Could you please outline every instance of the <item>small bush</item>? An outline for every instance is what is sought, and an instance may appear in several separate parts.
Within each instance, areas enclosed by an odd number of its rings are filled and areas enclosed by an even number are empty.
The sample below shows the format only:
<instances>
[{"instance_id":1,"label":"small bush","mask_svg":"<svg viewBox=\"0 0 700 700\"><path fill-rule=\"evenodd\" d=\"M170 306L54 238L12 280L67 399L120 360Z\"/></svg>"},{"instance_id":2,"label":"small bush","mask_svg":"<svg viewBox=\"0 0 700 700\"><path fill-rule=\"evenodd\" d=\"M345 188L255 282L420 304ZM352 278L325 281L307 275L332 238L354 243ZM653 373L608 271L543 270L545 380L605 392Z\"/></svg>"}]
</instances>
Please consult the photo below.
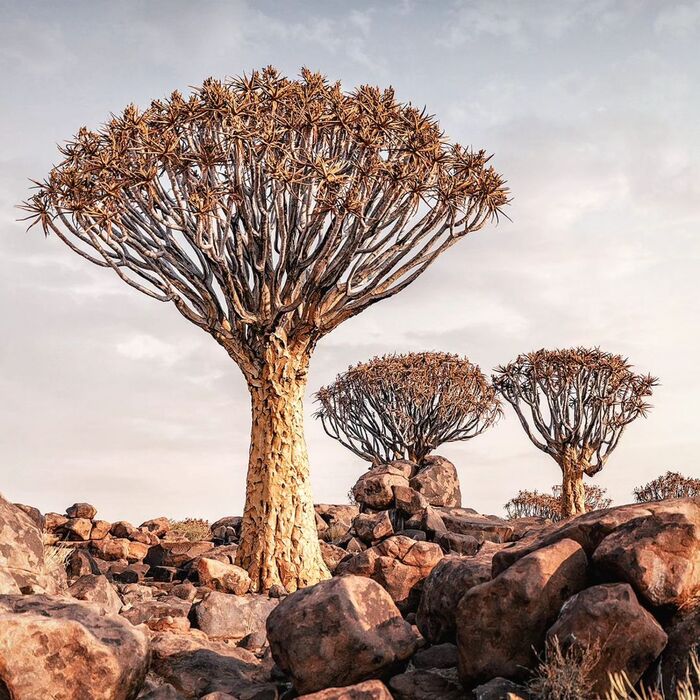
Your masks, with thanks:
<instances>
[{"instance_id":1,"label":"small bush","mask_svg":"<svg viewBox=\"0 0 700 700\"><path fill-rule=\"evenodd\" d=\"M198 518L186 518L178 521L171 521L170 531L184 535L189 541L199 541L211 539L211 533L209 521Z\"/></svg>"},{"instance_id":2,"label":"small bush","mask_svg":"<svg viewBox=\"0 0 700 700\"><path fill-rule=\"evenodd\" d=\"M676 472L667 471L666 474L660 476L646 484L635 488L633 492L636 501L641 503L676 498L700 496L700 479L685 476Z\"/></svg>"}]
</instances>

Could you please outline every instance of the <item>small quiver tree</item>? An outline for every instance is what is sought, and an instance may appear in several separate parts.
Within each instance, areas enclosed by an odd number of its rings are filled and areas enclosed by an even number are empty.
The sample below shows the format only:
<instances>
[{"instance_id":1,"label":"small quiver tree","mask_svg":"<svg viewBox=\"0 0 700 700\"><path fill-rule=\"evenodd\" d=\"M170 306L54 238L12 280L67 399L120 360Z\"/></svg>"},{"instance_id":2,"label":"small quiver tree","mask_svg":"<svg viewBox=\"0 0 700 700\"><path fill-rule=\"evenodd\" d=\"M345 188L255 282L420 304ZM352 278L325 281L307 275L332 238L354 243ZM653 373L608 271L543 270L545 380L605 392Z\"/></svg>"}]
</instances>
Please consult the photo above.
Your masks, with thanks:
<instances>
[{"instance_id":1,"label":"small quiver tree","mask_svg":"<svg viewBox=\"0 0 700 700\"><path fill-rule=\"evenodd\" d=\"M660 476L646 484L635 488L633 492L636 502L648 502L669 499L700 496L700 479L696 478L688 477L676 472L667 471L665 474Z\"/></svg>"},{"instance_id":2,"label":"small quiver tree","mask_svg":"<svg viewBox=\"0 0 700 700\"><path fill-rule=\"evenodd\" d=\"M504 507L509 519L528 517L544 517L556 522L562 519L562 486L554 485L550 493L525 490L519 491L517 495L507 502ZM606 497L606 489L594 485L584 484L585 502L585 512L610 507L612 500Z\"/></svg>"},{"instance_id":3,"label":"small quiver tree","mask_svg":"<svg viewBox=\"0 0 700 700\"><path fill-rule=\"evenodd\" d=\"M378 357L350 368L330 385L321 389L315 397L320 406L316 414L327 433L360 457L375 464L401 459L420 464L426 456L443 443L471 439L493 424L500 416L500 406L494 388L478 367L465 358L445 353L424 352Z\"/></svg>"},{"instance_id":4,"label":"small quiver tree","mask_svg":"<svg viewBox=\"0 0 700 700\"><path fill-rule=\"evenodd\" d=\"M508 200L504 181L488 164L489 156L446 142L434 117L396 100L393 91L364 86L349 94L320 75L303 70L301 80L290 80L269 68L225 83L210 78L188 98L176 92L142 111L131 105L97 132L83 128L61 151L64 157L25 205L32 219L90 262L114 271L123 281L159 301L172 302L183 316L212 335L242 370L251 394L252 430L242 535L236 561L250 573L253 590L264 590L281 583L289 592L328 576L318 544L303 426L303 399L310 356L320 338L367 307L406 288L440 253L496 217Z\"/></svg>"},{"instance_id":5,"label":"small quiver tree","mask_svg":"<svg viewBox=\"0 0 700 700\"><path fill-rule=\"evenodd\" d=\"M644 416L651 406L645 401L658 381L651 376L635 374L625 358L595 349L576 348L561 350L543 350L521 355L513 363L497 368L494 383L499 392L513 407L528 437L541 450L548 454L559 464L563 476L561 496L563 518L587 511L583 475L593 476L601 470L610 454L616 447L626 426L640 415Z\"/></svg>"}]
</instances>

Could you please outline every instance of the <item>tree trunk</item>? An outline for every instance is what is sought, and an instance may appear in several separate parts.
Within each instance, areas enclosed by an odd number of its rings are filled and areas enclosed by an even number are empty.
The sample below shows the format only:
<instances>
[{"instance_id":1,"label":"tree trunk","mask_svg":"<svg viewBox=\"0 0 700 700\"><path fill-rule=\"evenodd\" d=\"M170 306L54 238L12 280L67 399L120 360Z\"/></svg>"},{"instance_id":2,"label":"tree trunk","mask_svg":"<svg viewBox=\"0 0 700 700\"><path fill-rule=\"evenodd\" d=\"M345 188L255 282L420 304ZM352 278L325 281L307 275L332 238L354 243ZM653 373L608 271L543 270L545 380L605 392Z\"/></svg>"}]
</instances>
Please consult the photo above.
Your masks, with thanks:
<instances>
[{"instance_id":1,"label":"tree trunk","mask_svg":"<svg viewBox=\"0 0 700 700\"><path fill-rule=\"evenodd\" d=\"M585 494L583 478L585 468L588 466L586 461L579 458L573 453L567 450L564 454L560 464L563 475L563 479L561 499L562 516L567 517L584 513L586 512L585 501Z\"/></svg>"},{"instance_id":2,"label":"tree trunk","mask_svg":"<svg viewBox=\"0 0 700 700\"><path fill-rule=\"evenodd\" d=\"M284 338L275 335L266 345L264 363L258 378L249 381L252 413L251 441L245 503L240 544L237 554L237 563L248 571L254 591L268 591L273 585L280 584L290 592L331 577L321 555L309 478L308 456L304 436L303 402L310 351L305 347L298 349L290 347Z\"/></svg>"}]
</instances>

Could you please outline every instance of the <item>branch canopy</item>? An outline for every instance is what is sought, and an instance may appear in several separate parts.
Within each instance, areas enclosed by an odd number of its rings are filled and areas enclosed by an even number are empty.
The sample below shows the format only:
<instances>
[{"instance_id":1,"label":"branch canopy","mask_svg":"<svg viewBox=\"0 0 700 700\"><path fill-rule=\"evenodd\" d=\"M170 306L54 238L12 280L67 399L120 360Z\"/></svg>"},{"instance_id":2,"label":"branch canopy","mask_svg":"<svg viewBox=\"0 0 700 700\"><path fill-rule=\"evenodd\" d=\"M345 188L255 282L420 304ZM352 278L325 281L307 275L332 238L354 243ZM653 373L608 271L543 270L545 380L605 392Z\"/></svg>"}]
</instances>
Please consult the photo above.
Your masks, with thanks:
<instances>
[{"instance_id":1,"label":"branch canopy","mask_svg":"<svg viewBox=\"0 0 700 700\"><path fill-rule=\"evenodd\" d=\"M586 472L590 477L602 468L608 456L616 446L625 427L637 417L646 415L651 405L645 401L659 381L650 375L635 374L627 360L620 356L596 349L579 348L558 350L542 350L522 355L508 365L497 367L493 385L514 408L523 427L533 443L540 449L560 461L566 453L576 455L587 464Z\"/></svg>"},{"instance_id":2,"label":"branch canopy","mask_svg":"<svg viewBox=\"0 0 700 700\"><path fill-rule=\"evenodd\" d=\"M351 367L332 384L321 389L315 397L321 406L315 416L320 418L327 433L360 457L376 463L405 458L418 463L435 448L446 442L467 440L481 433L498 419L501 410L494 388L478 367L465 358L450 354L425 352L402 355L388 355Z\"/></svg>"},{"instance_id":3,"label":"branch canopy","mask_svg":"<svg viewBox=\"0 0 700 700\"><path fill-rule=\"evenodd\" d=\"M260 362L260 339L275 333L309 336L313 342L349 317L410 284L444 249L497 216L509 198L503 178L488 164L490 156L446 141L435 118L395 99L393 90L363 86L348 94L319 74L303 70L299 80L289 80L271 67L225 82L209 78L187 98L177 92L142 111L131 105L96 132L84 128L60 150L63 158L24 205L33 220L93 263L113 269L124 281L156 299L174 302L182 314L215 336L237 360Z\"/></svg>"}]
</instances>

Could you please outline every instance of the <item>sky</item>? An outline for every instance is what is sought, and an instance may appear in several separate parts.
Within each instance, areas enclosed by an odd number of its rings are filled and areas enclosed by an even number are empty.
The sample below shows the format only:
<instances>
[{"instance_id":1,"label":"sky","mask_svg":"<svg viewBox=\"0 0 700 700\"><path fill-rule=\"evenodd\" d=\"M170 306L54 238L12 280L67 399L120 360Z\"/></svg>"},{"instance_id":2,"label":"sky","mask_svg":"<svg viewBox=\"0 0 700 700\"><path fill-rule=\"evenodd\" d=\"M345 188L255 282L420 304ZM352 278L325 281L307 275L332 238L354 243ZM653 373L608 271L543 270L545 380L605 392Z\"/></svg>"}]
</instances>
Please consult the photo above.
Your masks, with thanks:
<instances>
[{"instance_id":1,"label":"sky","mask_svg":"<svg viewBox=\"0 0 700 700\"><path fill-rule=\"evenodd\" d=\"M75 501L91 501L104 519L138 522L155 516L216 518L242 512L250 425L248 393L239 370L214 340L180 316L174 307L150 299L35 229L27 233L16 206L59 158L55 147L85 125L95 128L130 102L142 105L213 76L224 78L272 64L291 77L306 65L351 89L360 84L393 85L399 98L436 113L449 139L494 153L493 164L507 179L514 197L506 218L456 244L409 288L346 322L321 341L311 362L306 425L315 502L341 502L367 465L325 434L313 416L312 394L351 364L388 352L439 350L466 355L486 372L528 350L579 345L595 346L627 356L637 369L660 377L649 417L632 423L596 481L617 504L631 501L633 488L670 469L699 477L700 297L700 2L569 0L306 2L56 0L43 2L0 0L0 490L8 499L59 512ZM496 515L519 489L547 489L560 480L557 464L529 442L508 405L500 423L475 439L438 448L459 468L464 505Z\"/></svg>"}]
</instances>

